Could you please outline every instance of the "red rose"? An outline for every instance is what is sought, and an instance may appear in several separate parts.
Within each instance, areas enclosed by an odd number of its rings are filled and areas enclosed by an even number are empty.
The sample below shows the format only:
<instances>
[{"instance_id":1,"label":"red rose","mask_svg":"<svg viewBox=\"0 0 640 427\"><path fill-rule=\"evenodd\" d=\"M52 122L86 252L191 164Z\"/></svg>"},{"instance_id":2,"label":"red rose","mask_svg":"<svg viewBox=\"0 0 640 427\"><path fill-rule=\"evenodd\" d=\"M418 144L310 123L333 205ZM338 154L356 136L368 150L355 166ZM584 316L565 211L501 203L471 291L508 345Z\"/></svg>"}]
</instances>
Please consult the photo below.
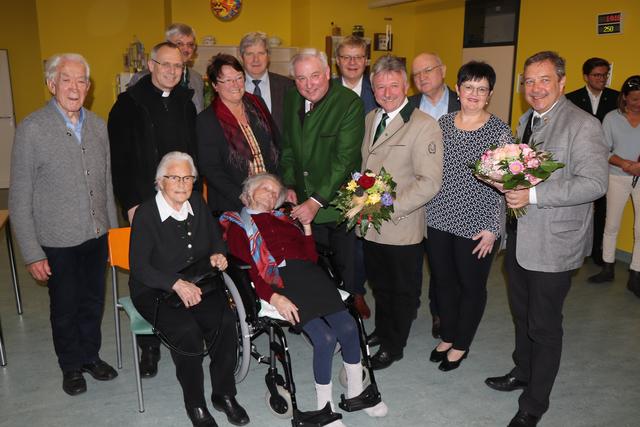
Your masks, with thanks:
<instances>
[{"instance_id":1,"label":"red rose","mask_svg":"<svg viewBox=\"0 0 640 427\"><path fill-rule=\"evenodd\" d=\"M365 190L370 188L374 185L376 180L375 177L371 177L366 175L362 175L358 180L357 183Z\"/></svg>"}]
</instances>

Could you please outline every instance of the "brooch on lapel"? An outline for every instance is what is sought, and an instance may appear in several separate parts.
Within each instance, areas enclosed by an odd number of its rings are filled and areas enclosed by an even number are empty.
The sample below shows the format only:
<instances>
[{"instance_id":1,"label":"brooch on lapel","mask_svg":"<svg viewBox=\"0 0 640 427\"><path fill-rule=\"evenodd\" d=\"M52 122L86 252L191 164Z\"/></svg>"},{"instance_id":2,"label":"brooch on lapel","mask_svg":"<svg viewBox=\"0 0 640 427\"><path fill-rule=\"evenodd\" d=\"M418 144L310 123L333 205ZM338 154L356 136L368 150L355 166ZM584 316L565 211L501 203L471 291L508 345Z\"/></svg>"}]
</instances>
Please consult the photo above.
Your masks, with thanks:
<instances>
[{"instance_id":1,"label":"brooch on lapel","mask_svg":"<svg viewBox=\"0 0 640 427\"><path fill-rule=\"evenodd\" d=\"M431 154L435 154L436 152L436 147L435 143L431 142L428 146L428 152Z\"/></svg>"}]
</instances>

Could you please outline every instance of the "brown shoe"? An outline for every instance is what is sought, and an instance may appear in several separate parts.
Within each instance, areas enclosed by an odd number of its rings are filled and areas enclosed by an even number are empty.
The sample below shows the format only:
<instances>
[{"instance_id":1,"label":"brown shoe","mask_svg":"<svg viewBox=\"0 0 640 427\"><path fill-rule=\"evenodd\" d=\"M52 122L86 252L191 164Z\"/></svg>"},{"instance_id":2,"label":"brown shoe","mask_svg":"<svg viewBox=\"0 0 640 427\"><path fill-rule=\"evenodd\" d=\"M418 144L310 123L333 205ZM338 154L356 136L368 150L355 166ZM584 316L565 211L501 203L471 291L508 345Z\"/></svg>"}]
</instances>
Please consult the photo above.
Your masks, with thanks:
<instances>
[{"instance_id":1,"label":"brown shoe","mask_svg":"<svg viewBox=\"0 0 640 427\"><path fill-rule=\"evenodd\" d=\"M371 314L370 309L367 304L365 300L363 295L356 294L355 296L354 294L354 301L353 303L355 308L362 318L363 319L369 319Z\"/></svg>"}]
</instances>

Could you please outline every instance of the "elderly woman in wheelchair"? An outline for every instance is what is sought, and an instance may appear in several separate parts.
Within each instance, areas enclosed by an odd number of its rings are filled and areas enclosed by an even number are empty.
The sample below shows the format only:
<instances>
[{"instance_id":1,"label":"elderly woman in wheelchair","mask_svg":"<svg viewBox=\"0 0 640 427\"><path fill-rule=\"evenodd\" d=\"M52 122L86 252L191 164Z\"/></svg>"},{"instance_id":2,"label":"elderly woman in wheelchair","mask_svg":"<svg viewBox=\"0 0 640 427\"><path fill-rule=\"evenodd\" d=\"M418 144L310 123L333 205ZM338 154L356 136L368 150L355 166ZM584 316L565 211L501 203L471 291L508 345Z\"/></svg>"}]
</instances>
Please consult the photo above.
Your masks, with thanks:
<instances>
[{"instance_id":1,"label":"elderly woman in wheelchair","mask_svg":"<svg viewBox=\"0 0 640 427\"><path fill-rule=\"evenodd\" d=\"M142 316L154 325L157 334L170 348L178 380L182 388L187 413L194 426L218 426L207 409L204 393L203 356L207 354L212 358L209 367L213 390L212 401L214 408L225 413L229 421L237 426L249 423L248 415L235 399L236 390L234 378L237 341L234 316L228 304L223 285L218 286L213 280L200 287L206 280L196 280L212 274L213 268L226 269L225 245L218 226L201 196L191 191L197 175L192 158L187 153L171 152L164 156L159 164L156 175L157 196L138 206L131 228L129 288L133 303Z\"/></svg>"},{"instance_id":2,"label":"elderly woman in wheelchair","mask_svg":"<svg viewBox=\"0 0 640 427\"><path fill-rule=\"evenodd\" d=\"M259 297L274 306L283 318L308 336L313 345L313 365L318 409L325 408L328 403L333 410L331 371L334 350L339 342L347 378L347 400L351 399L356 409L363 409L372 417L386 416L387 408L376 391L374 396L363 391L360 337L357 324L345 307L335 284L316 262L318 257L310 225L301 226L287 215L275 209L283 203L286 191L276 176L269 174L258 174L247 179L244 184L241 199L245 207L240 213L227 212L220 217L230 253L250 266L249 274ZM339 420L329 425L343 426Z\"/></svg>"}]
</instances>

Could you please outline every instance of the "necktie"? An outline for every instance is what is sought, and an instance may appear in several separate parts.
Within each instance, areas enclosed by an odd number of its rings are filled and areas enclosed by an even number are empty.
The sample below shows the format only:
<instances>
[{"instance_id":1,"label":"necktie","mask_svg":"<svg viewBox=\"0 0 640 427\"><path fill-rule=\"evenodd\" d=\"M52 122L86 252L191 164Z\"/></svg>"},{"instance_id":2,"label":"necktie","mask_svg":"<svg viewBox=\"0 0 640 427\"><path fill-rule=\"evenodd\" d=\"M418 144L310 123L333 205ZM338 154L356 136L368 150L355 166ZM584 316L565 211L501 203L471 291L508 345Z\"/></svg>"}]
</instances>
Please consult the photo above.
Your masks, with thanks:
<instances>
[{"instance_id":1,"label":"necktie","mask_svg":"<svg viewBox=\"0 0 640 427\"><path fill-rule=\"evenodd\" d=\"M374 137L374 143L376 142L379 137L384 131L386 127L386 122L388 118L388 114L386 113L387 112L383 113L382 118L376 129Z\"/></svg>"},{"instance_id":2,"label":"necktie","mask_svg":"<svg viewBox=\"0 0 640 427\"><path fill-rule=\"evenodd\" d=\"M255 79L251 81L253 82L255 86L254 88L253 95L255 95L261 97L261 90L259 86L259 83L262 81L258 79Z\"/></svg>"},{"instance_id":3,"label":"necktie","mask_svg":"<svg viewBox=\"0 0 640 427\"><path fill-rule=\"evenodd\" d=\"M188 67L184 66L183 69L183 73L181 83L180 83L182 87L188 88L189 82L189 72Z\"/></svg>"},{"instance_id":4,"label":"necktie","mask_svg":"<svg viewBox=\"0 0 640 427\"><path fill-rule=\"evenodd\" d=\"M522 143L527 144L529 144L533 129L533 128L537 127L540 121L540 117L538 116L534 116L533 120L528 120L528 123L526 128L525 129L522 139Z\"/></svg>"}]
</instances>

